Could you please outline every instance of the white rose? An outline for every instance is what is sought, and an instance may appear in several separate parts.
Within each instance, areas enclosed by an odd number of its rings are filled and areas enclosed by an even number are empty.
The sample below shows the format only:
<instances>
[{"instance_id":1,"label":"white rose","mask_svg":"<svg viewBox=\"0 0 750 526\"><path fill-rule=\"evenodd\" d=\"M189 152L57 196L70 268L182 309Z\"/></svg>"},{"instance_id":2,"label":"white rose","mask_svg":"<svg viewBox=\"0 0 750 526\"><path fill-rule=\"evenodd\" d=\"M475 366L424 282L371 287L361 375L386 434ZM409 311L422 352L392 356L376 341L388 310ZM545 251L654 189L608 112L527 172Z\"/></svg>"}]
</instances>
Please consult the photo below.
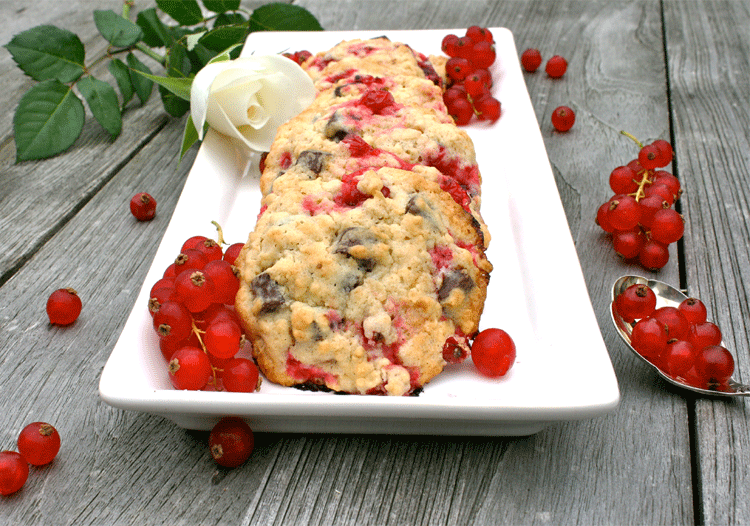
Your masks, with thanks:
<instances>
[{"instance_id":1,"label":"white rose","mask_svg":"<svg viewBox=\"0 0 750 526\"><path fill-rule=\"evenodd\" d=\"M315 90L311 79L295 62L281 55L243 57L233 60L210 63L200 70L194 79L191 88L191 114L193 122L202 140L205 121L212 128L245 144L250 149L261 152L268 151L279 126L305 109L315 98Z\"/></svg>"}]
</instances>

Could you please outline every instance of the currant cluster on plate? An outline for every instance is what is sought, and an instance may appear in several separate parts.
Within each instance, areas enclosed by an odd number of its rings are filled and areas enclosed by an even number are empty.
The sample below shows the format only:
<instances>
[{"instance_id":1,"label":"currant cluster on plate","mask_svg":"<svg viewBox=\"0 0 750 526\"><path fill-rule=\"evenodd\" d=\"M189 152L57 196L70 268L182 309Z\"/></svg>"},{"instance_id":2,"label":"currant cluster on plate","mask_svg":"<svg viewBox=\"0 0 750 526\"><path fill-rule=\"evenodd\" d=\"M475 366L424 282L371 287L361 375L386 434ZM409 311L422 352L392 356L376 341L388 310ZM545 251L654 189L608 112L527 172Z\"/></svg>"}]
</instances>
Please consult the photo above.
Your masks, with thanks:
<instances>
[{"instance_id":1,"label":"currant cluster on plate","mask_svg":"<svg viewBox=\"0 0 750 526\"><path fill-rule=\"evenodd\" d=\"M626 165L615 168L610 175L608 183L615 194L598 208L595 222L606 232L611 234L614 250L626 260L636 261L649 270L657 270L663 268L669 260L668 246L682 238L684 231L684 219L672 206L682 193L681 184L674 175L662 169L672 162L673 152L670 142L658 140L644 146L627 133L640 147L638 157Z\"/></svg>"},{"instance_id":2,"label":"currant cluster on plate","mask_svg":"<svg viewBox=\"0 0 750 526\"><path fill-rule=\"evenodd\" d=\"M161 352L168 363L170 381L176 389L200 390L210 388L236 392L253 392L259 388L259 373L256 365L248 356L249 343L244 335L233 305L239 282L233 263L242 247L240 243L229 245L225 252L219 243L204 236L193 236L184 242L176 259L165 271L163 276L151 288L148 307L153 320L153 327L158 335Z\"/></svg>"},{"instance_id":3,"label":"currant cluster on plate","mask_svg":"<svg viewBox=\"0 0 750 526\"><path fill-rule=\"evenodd\" d=\"M24 427L18 436L17 443L18 452L8 450L0 452L0 495L10 495L21 489L28 479L29 473L29 464L36 466L43 466L52 462L59 451L61 443L60 435L53 425L43 422L33 422Z\"/></svg>"},{"instance_id":4,"label":"currant cluster on plate","mask_svg":"<svg viewBox=\"0 0 750 526\"><path fill-rule=\"evenodd\" d=\"M442 51L449 57L446 64L446 74L449 80L449 86L443 94L443 98L449 113L460 126L466 125L475 117L479 120L494 122L500 117L501 103L491 95L492 78L489 68L495 61L496 55L493 34L486 28L471 25L463 36L449 34L444 37L441 44Z\"/></svg>"},{"instance_id":5,"label":"currant cluster on plate","mask_svg":"<svg viewBox=\"0 0 750 526\"><path fill-rule=\"evenodd\" d=\"M732 355L722 344L722 333L717 325L707 320L707 310L703 302L696 298L687 298L676 307L670 306L656 307L656 296L653 290L644 284L633 284L616 297L613 307L626 322L632 323L631 346L642 356L669 376L683 383L705 389L724 390L734 371L735 363Z\"/></svg>"}]
</instances>

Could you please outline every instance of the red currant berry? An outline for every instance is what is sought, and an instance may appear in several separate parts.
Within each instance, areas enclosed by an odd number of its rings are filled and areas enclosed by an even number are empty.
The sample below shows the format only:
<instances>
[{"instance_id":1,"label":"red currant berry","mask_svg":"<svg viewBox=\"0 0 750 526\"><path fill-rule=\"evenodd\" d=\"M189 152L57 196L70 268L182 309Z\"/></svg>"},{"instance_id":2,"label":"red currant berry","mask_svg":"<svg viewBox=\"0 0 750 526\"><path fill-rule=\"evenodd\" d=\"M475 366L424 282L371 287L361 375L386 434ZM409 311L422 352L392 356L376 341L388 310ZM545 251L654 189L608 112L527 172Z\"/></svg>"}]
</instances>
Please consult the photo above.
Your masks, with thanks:
<instances>
[{"instance_id":1,"label":"red currant berry","mask_svg":"<svg viewBox=\"0 0 750 526\"><path fill-rule=\"evenodd\" d=\"M636 179L638 174L633 169L626 166L618 166L610 173L609 182L610 188L617 194L630 194L636 192L639 187L639 183Z\"/></svg>"},{"instance_id":2,"label":"red currant berry","mask_svg":"<svg viewBox=\"0 0 750 526\"><path fill-rule=\"evenodd\" d=\"M645 229L650 229L656 212L664 208L669 208L669 204L657 195L645 196L638 201L641 212L639 222Z\"/></svg>"},{"instance_id":3,"label":"red currant berry","mask_svg":"<svg viewBox=\"0 0 750 526\"><path fill-rule=\"evenodd\" d=\"M219 320L209 324L204 335L203 340L206 346L206 350L213 356L222 359L227 359L232 357L239 351L242 334L240 327L234 322L226 320Z\"/></svg>"},{"instance_id":4,"label":"red currant berry","mask_svg":"<svg viewBox=\"0 0 750 526\"><path fill-rule=\"evenodd\" d=\"M654 240L650 239L646 241L639 254L639 261L641 265L650 270L657 270L663 268L667 263L669 259L669 252L666 246Z\"/></svg>"},{"instance_id":5,"label":"red currant berry","mask_svg":"<svg viewBox=\"0 0 750 526\"><path fill-rule=\"evenodd\" d=\"M659 160L658 167L664 167L671 163L673 159L673 151L672 147L670 143L664 140L658 139L652 143L659 151Z\"/></svg>"},{"instance_id":6,"label":"red currant berry","mask_svg":"<svg viewBox=\"0 0 750 526\"><path fill-rule=\"evenodd\" d=\"M178 299L189 311L194 313L204 311L213 301L215 290L214 282L202 272L198 270L189 269L180 273L175 280L175 292Z\"/></svg>"},{"instance_id":7,"label":"red currant berry","mask_svg":"<svg viewBox=\"0 0 750 526\"><path fill-rule=\"evenodd\" d=\"M542 57L538 49L533 48L529 48L524 51L521 56L521 62L524 69L528 72L535 72L542 63Z\"/></svg>"},{"instance_id":8,"label":"red currant berry","mask_svg":"<svg viewBox=\"0 0 750 526\"><path fill-rule=\"evenodd\" d=\"M455 44L455 50L456 54L455 57L459 58L463 58L467 60L470 58L473 48L474 42L468 37L465 36L458 38Z\"/></svg>"},{"instance_id":9,"label":"red currant berry","mask_svg":"<svg viewBox=\"0 0 750 526\"><path fill-rule=\"evenodd\" d=\"M699 350L696 356L695 363L696 374L710 385L722 385L727 383L734 371L735 363L732 355L727 349L718 345L712 345Z\"/></svg>"},{"instance_id":10,"label":"red currant berry","mask_svg":"<svg viewBox=\"0 0 750 526\"><path fill-rule=\"evenodd\" d=\"M614 232L614 229L607 219L607 213L609 209L610 203L605 201L598 209L595 219L595 223L601 227L605 232L610 233Z\"/></svg>"},{"instance_id":11,"label":"red currant berry","mask_svg":"<svg viewBox=\"0 0 750 526\"><path fill-rule=\"evenodd\" d=\"M448 112L455 121L458 126L467 125L471 120L474 114L474 111L471 104L466 99L456 99L447 105Z\"/></svg>"},{"instance_id":12,"label":"red currant berry","mask_svg":"<svg viewBox=\"0 0 750 526\"><path fill-rule=\"evenodd\" d=\"M493 43L493 36L491 32L486 28L474 25L467 28L466 34L465 36L471 39L475 43L484 42Z\"/></svg>"},{"instance_id":13,"label":"red currant berry","mask_svg":"<svg viewBox=\"0 0 750 526\"><path fill-rule=\"evenodd\" d=\"M650 317L639 320L634 326L631 333L631 344L634 349L645 358L650 361L655 362L667 346L668 334L665 325L654 318Z\"/></svg>"},{"instance_id":14,"label":"red currant berry","mask_svg":"<svg viewBox=\"0 0 750 526\"><path fill-rule=\"evenodd\" d=\"M187 249L181 252L176 258L174 263L175 265L175 276L189 269L198 270L202 269L208 261L204 253L194 248L192 249Z\"/></svg>"},{"instance_id":15,"label":"red currant berry","mask_svg":"<svg viewBox=\"0 0 750 526\"><path fill-rule=\"evenodd\" d=\"M653 185L662 185L666 186L671 190L674 200L678 199L681 195L682 191L680 182L676 177L668 172L661 170L659 170L653 173Z\"/></svg>"},{"instance_id":16,"label":"red currant berry","mask_svg":"<svg viewBox=\"0 0 750 526\"><path fill-rule=\"evenodd\" d=\"M196 235L198 236L193 236L187 239L183 244L179 252L183 252L188 249L197 249L198 245L210 239L201 235Z\"/></svg>"},{"instance_id":17,"label":"red currant berry","mask_svg":"<svg viewBox=\"0 0 750 526\"><path fill-rule=\"evenodd\" d=\"M613 247L616 253L626 260L629 260L637 257L645 242L644 236L639 228L627 231L617 231L613 233L612 241Z\"/></svg>"},{"instance_id":18,"label":"red currant berry","mask_svg":"<svg viewBox=\"0 0 750 526\"><path fill-rule=\"evenodd\" d=\"M27 461L21 454L11 451L2 451L0 454L0 494L5 495L10 495L21 489L27 480L29 473L29 466Z\"/></svg>"},{"instance_id":19,"label":"red currant berry","mask_svg":"<svg viewBox=\"0 0 750 526\"><path fill-rule=\"evenodd\" d=\"M657 146L650 144L642 147L639 152L638 159L640 163L645 169L652 170L660 166L661 153Z\"/></svg>"},{"instance_id":20,"label":"red currant berry","mask_svg":"<svg viewBox=\"0 0 750 526\"><path fill-rule=\"evenodd\" d=\"M466 89L463 84L455 84L444 92L443 96L443 100L446 106L456 100L460 99L464 100L468 100L468 94Z\"/></svg>"},{"instance_id":21,"label":"red currant berry","mask_svg":"<svg viewBox=\"0 0 750 526\"><path fill-rule=\"evenodd\" d=\"M154 315L153 320L154 328L161 339L165 339L172 342L179 342L189 337L192 331L192 317L190 312L182 303L175 301L167 301L160 305L159 309Z\"/></svg>"},{"instance_id":22,"label":"red currant berry","mask_svg":"<svg viewBox=\"0 0 750 526\"><path fill-rule=\"evenodd\" d=\"M485 86L488 90L493 87L493 83L492 76L488 69L482 68L478 68L473 71L471 75L477 75L482 81Z\"/></svg>"},{"instance_id":23,"label":"red currant berry","mask_svg":"<svg viewBox=\"0 0 750 526\"><path fill-rule=\"evenodd\" d=\"M204 351L200 348L189 346L178 348L169 360L169 375L171 382L175 389L184 390L199 390L204 388L208 383L212 375L212 370L210 360Z\"/></svg>"},{"instance_id":24,"label":"red currant berry","mask_svg":"<svg viewBox=\"0 0 750 526\"><path fill-rule=\"evenodd\" d=\"M496 58L496 52L493 44L487 41L483 41L474 44L472 50L469 60L474 69L485 69L490 67L494 62Z\"/></svg>"},{"instance_id":25,"label":"red currant berry","mask_svg":"<svg viewBox=\"0 0 750 526\"><path fill-rule=\"evenodd\" d=\"M659 198L663 201L667 203L667 209L674 203L674 196L670 188L663 184L647 184L644 188L643 195L646 197L650 197L655 196Z\"/></svg>"},{"instance_id":26,"label":"red currant berry","mask_svg":"<svg viewBox=\"0 0 750 526\"><path fill-rule=\"evenodd\" d=\"M48 464L55 458L60 448L61 440L58 432L52 425L42 422L34 422L26 426L19 435L17 443L19 453L21 453L29 463L36 466L40 466Z\"/></svg>"},{"instance_id":27,"label":"red currant berry","mask_svg":"<svg viewBox=\"0 0 750 526\"><path fill-rule=\"evenodd\" d=\"M707 309L704 303L699 299L690 297L684 300L678 305L678 309L684 314L689 323L694 324L702 323L707 321Z\"/></svg>"},{"instance_id":28,"label":"red currant berry","mask_svg":"<svg viewBox=\"0 0 750 526\"><path fill-rule=\"evenodd\" d=\"M678 308L671 306L664 306L655 310L651 316L667 327L668 339L687 339L690 329L690 325L687 319Z\"/></svg>"},{"instance_id":29,"label":"red currant berry","mask_svg":"<svg viewBox=\"0 0 750 526\"><path fill-rule=\"evenodd\" d=\"M215 241L211 239L207 239L201 242L200 242L195 245L194 249L202 253L206 258L207 262L223 259L223 252L220 245Z\"/></svg>"},{"instance_id":30,"label":"red currant berry","mask_svg":"<svg viewBox=\"0 0 750 526\"><path fill-rule=\"evenodd\" d=\"M489 90L485 84L483 78L475 72L474 72L466 77L463 84L467 93L475 100L484 95L489 94Z\"/></svg>"},{"instance_id":31,"label":"red currant berry","mask_svg":"<svg viewBox=\"0 0 750 526\"><path fill-rule=\"evenodd\" d=\"M132 197L129 204L132 215L139 221L147 221L154 218L156 210L156 201L152 196L147 193L142 192L137 194Z\"/></svg>"},{"instance_id":32,"label":"red currant berry","mask_svg":"<svg viewBox=\"0 0 750 526\"><path fill-rule=\"evenodd\" d=\"M633 229L638 225L640 218L640 209L635 198L629 195L618 194L612 197L609 202L609 206L607 212L607 218L608 222L615 230L626 231Z\"/></svg>"},{"instance_id":33,"label":"red currant berry","mask_svg":"<svg viewBox=\"0 0 750 526\"><path fill-rule=\"evenodd\" d=\"M245 245L242 243L236 243L231 245L225 250L224 254L223 259L233 266L240 252Z\"/></svg>"},{"instance_id":34,"label":"red currant berry","mask_svg":"<svg viewBox=\"0 0 750 526\"><path fill-rule=\"evenodd\" d=\"M244 420L236 417L227 417L219 421L213 428L209 437L209 448L212 456L217 464L226 467L235 467L240 465L246 461L252 453L254 446L254 436L250 427Z\"/></svg>"},{"instance_id":35,"label":"red currant berry","mask_svg":"<svg viewBox=\"0 0 750 526\"><path fill-rule=\"evenodd\" d=\"M459 38L456 34L447 34L443 39L441 43L441 48L444 53L449 57L453 57L457 56L457 48L456 48Z\"/></svg>"},{"instance_id":36,"label":"red currant berry","mask_svg":"<svg viewBox=\"0 0 750 526\"><path fill-rule=\"evenodd\" d=\"M691 327L688 339L699 350L705 347L715 345L720 345L722 340L722 334L720 328L715 324L706 320L705 322L693 324Z\"/></svg>"},{"instance_id":37,"label":"red currant berry","mask_svg":"<svg viewBox=\"0 0 750 526\"><path fill-rule=\"evenodd\" d=\"M76 321L79 316L82 309L82 302L76 291L73 288L57 289L49 296L46 306L46 310L50 323L63 326L71 324Z\"/></svg>"},{"instance_id":38,"label":"red currant berry","mask_svg":"<svg viewBox=\"0 0 750 526\"><path fill-rule=\"evenodd\" d=\"M233 305L235 301L235 297L239 289L239 281L233 266L224 260L215 260L206 264L202 271L214 284L214 294L213 303L221 303Z\"/></svg>"},{"instance_id":39,"label":"red currant berry","mask_svg":"<svg viewBox=\"0 0 750 526\"><path fill-rule=\"evenodd\" d=\"M462 81L472 72L472 67L468 59L459 57L451 57L446 64L446 73L451 80L458 82Z\"/></svg>"},{"instance_id":40,"label":"red currant berry","mask_svg":"<svg viewBox=\"0 0 750 526\"><path fill-rule=\"evenodd\" d=\"M498 120L501 114L501 104L498 100L491 96L483 96L475 102L476 111L480 114L478 116L480 120L486 120L492 122Z\"/></svg>"},{"instance_id":41,"label":"red currant berry","mask_svg":"<svg viewBox=\"0 0 750 526\"><path fill-rule=\"evenodd\" d=\"M667 245L675 242L682 238L684 231L684 221L681 215L670 207L665 209L657 210L654 215L651 224L651 235L652 239L660 243Z\"/></svg>"},{"instance_id":42,"label":"red currant berry","mask_svg":"<svg viewBox=\"0 0 750 526\"><path fill-rule=\"evenodd\" d=\"M223 366L222 380L224 388L230 392L253 392L259 389L260 383L259 371L255 363L248 359L244 358L232 358Z\"/></svg>"},{"instance_id":43,"label":"red currant berry","mask_svg":"<svg viewBox=\"0 0 750 526\"><path fill-rule=\"evenodd\" d=\"M690 342L683 340L675 340L668 343L666 348L660 359L661 365L665 373L673 378L682 377L694 366L696 355L694 347Z\"/></svg>"},{"instance_id":44,"label":"red currant berry","mask_svg":"<svg viewBox=\"0 0 750 526\"><path fill-rule=\"evenodd\" d=\"M618 296L616 305L618 313L627 321L649 317L654 311L656 306L656 295L646 284L634 284L630 286Z\"/></svg>"},{"instance_id":45,"label":"red currant berry","mask_svg":"<svg viewBox=\"0 0 750 526\"><path fill-rule=\"evenodd\" d=\"M484 330L477 335L472 344L471 349L471 354L472 360L480 373L486 376L494 378L504 376L512 366L516 357L516 350L515 345L512 339L504 330L494 328Z\"/></svg>"},{"instance_id":46,"label":"red currant berry","mask_svg":"<svg viewBox=\"0 0 750 526\"><path fill-rule=\"evenodd\" d=\"M553 78L558 78L562 77L565 73L567 69L567 61L563 57L559 55L555 55L549 59L545 67L545 70L548 75Z\"/></svg>"},{"instance_id":47,"label":"red currant berry","mask_svg":"<svg viewBox=\"0 0 750 526\"><path fill-rule=\"evenodd\" d=\"M553 112L550 118L555 129L561 132L565 132L572 128L575 121L575 112L570 108L566 106L559 106Z\"/></svg>"}]
</instances>

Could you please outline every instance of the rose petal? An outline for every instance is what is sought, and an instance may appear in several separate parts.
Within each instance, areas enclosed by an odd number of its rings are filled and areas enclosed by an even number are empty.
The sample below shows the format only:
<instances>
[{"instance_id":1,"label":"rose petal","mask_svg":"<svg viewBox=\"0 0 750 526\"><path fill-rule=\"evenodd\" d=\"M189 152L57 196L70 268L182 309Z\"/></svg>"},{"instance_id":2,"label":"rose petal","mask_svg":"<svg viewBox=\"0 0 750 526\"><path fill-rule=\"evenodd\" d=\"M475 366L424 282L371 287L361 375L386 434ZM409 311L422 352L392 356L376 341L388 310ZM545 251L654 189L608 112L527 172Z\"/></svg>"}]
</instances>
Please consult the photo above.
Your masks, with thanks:
<instances>
[{"instance_id":1,"label":"rose petal","mask_svg":"<svg viewBox=\"0 0 750 526\"><path fill-rule=\"evenodd\" d=\"M279 55L243 57L235 60L208 64L196 75L191 88L191 116L201 139L205 123L220 132L240 140L249 148L259 151L268 151L279 126L299 113L312 102L315 96L315 90L311 79L294 61Z\"/></svg>"}]
</instances>

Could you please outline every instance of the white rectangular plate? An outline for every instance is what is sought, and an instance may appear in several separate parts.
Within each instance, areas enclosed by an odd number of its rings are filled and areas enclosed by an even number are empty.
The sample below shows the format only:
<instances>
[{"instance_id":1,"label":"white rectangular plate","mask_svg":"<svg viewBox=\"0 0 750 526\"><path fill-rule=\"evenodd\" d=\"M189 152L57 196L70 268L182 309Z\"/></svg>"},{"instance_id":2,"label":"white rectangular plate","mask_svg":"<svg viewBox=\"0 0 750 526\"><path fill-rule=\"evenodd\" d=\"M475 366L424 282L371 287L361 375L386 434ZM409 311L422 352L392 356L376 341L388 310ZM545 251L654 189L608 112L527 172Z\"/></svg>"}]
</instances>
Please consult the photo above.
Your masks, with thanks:
<instances>
[{"instance_id":1,"label":"white rectangular plate","mask_svg":"<svg viewBox=\"0 0 750 526\"><path fill-rule=\"evenodd\" d=\"M619 401L619 387L594 315L567 222L519 64L512 34L506 29L492 28L498 57L492 69L495 85L492 92L502 102L502 116L495 124L475 123L465 128L475 143L478 163L483 175L483 215L493 236L487 254L494 267L481 326L506 329L517 345L517 361L509 373L499 380L480 377L470 361L450 366L414 397L363 396L308 392L264 382L257 394L173 390L147 308L149 290L173 260L185 238L200 234L215 238L214 219L222 225L227 243L244 242L254 226L260 203L257 158L244 155L217 134L209 133L201 146L177 206L131 314L100 378L100 396L111 406L160 415L185 428L209 429L224 415L244 416L255 431L288 432L472 435L529 435L553 422L597 417L614 409ZM430 30L422 31L377 31L294 33L251 33L242 52L264 54L305 49L314 52L325 50L346 39L388 36L391 40L403 42L426 54L439 54L443 36L463 30ZM560 276L565 276L565 309L560 312ZM569 329L569 320L575 320L574 334Z\"/></svg>"}]
</instances>

